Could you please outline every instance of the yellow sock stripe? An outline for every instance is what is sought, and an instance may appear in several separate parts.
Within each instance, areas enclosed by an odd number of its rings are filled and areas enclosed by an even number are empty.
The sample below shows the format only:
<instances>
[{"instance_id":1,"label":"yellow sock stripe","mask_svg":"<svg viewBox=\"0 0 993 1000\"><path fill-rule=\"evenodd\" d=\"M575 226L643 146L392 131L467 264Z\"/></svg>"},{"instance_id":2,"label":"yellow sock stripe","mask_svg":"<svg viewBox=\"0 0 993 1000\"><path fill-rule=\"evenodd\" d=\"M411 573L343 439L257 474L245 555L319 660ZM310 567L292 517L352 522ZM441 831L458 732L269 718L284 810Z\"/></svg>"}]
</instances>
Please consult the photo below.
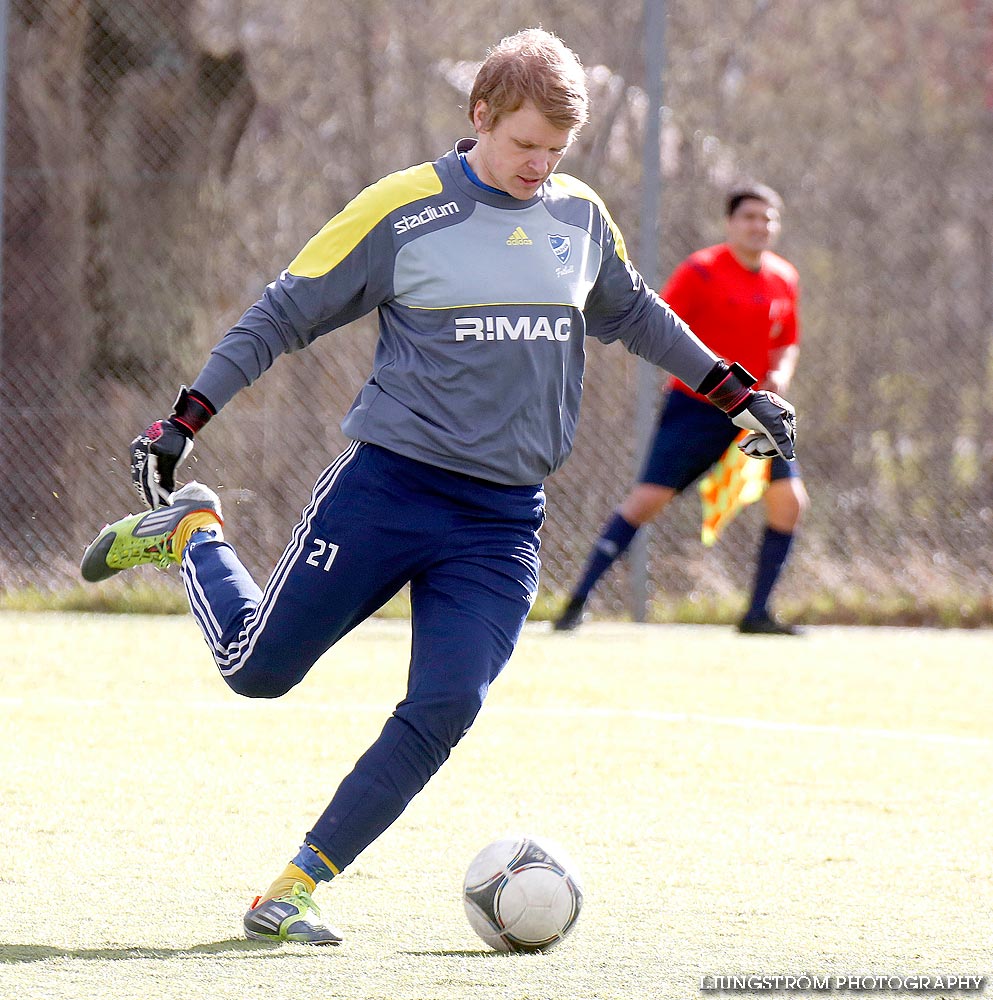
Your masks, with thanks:
<instances>
[{"instance_id":1,"label":"yellow sock stripe","mask_svg":"<svg viewBox=\"0 0 993 1000\"><path fill-rule=\"evenodd\" d=\"M321 850L314 845L308 842L307 847L315 853L322 861L336 876L340 874L340 870L331 862Z\"/></svg>"},{"instance_id":2,"label":"yellow sock stripe","mask_svg":"<svg viewBox=\"0 0 993 1000\"><path fill-rule=\"evenodd\" d=\"M219 540L223 538L220 519L211 511L205 509L192 512L181 520L173 536L172 551L176 560L179 561L186 546L193 532L201 528L209 527L215 529Z\"/></svg>"},{"instance_id":3,"label":"yellow sock stripe","mask_svg":"<svg viewBox=\"0 0 993 1000\"><path fill-rule=\"evenodd\" d=\"M300 868L291 862L270 886L262 897L262 901L290 895L296 883L303 883L308 892L314 892L316 888L316 881Z\"/></svg>"}]
</instances>

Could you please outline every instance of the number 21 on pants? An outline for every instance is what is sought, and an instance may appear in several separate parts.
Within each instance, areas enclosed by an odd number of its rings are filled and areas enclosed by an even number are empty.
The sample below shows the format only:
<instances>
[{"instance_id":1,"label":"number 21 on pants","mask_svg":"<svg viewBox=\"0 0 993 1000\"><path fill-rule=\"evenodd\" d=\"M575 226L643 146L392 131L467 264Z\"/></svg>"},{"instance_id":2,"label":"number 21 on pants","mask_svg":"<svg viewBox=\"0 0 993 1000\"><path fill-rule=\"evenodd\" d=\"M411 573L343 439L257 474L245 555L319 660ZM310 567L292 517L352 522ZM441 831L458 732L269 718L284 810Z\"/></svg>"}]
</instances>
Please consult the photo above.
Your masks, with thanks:
<instances>
[{"instance_id":1,"label":"number 21 on pants","mask_svg":"<svg viewBox=\"0 0 993 1000\"><path fill-rule=\"evenodd\" d=\"M328 572L339 550L339 545L315 537L313 540L314 549L308 556L306 560L307 564L323 570L323 571Z\"/></svg>"}]
</instances>

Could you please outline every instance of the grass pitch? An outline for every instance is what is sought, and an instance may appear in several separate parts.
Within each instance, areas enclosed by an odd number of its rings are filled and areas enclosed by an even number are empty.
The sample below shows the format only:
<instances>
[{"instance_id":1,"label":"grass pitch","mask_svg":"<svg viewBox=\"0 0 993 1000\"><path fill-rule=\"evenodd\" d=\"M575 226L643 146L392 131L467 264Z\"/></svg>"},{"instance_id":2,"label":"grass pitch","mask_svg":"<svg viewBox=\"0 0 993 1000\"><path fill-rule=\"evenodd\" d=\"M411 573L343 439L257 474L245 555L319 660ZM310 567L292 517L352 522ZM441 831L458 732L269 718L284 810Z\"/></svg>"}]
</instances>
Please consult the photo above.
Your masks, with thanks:
<instances>
[{"instance_id":1,"label":"grass pitch","mask_svg":"<svg viewBox=\"0 0 993 1000\"><path fill-rule=\"evenodd\" d=\"M409 636L405 622L369 622L331 651L298 689L274 703L239 699L222 684L191 618L0 613L0 995L27 998L163 998L455 1000L627 1000L700 997L700 978L713 975L989 974L993 883L990 842L993 825L993 637L988 633L817 628L800 640L740 637L725 627L592 625L569 637L532 624L466 740L399 821L317 898L329 920L347 933L343 947L326 950L244 941L239 920L250 899L280 870L403 691ZM461 878L472 855L489 840L514 829L558 839L582 866L587 902L571 937L546 956L493 954L472 934L461 908Z\"/></svg>"}]
</instances>

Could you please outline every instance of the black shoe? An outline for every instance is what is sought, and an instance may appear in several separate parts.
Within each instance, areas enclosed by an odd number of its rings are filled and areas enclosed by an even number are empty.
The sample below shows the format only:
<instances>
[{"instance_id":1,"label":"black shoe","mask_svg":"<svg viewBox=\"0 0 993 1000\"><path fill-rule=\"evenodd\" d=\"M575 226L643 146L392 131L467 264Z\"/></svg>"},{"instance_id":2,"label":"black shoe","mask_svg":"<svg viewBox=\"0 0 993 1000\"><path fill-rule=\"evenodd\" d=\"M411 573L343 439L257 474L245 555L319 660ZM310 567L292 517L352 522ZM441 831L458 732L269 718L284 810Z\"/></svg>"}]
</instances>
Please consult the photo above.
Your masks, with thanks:
<instances>
[{"instance_id":1,"label":"black shoe","mask_svg":"<svg viewBox=\"0 0 993 1000\"><path fill-rule=\"evenodd\" d=\"M570 600L560 617L553 623L553 631L573 631L581 625L585 616L585 600L575 599Z\"/></svg>"},{"instance_id":2,"label":"black shoe","mask_svg":"<svg viewBox=\"0 0 993 1000\"><path fill-rule=\"evenodd\" d=\"M797 636L803 634L803 630L797 626L780 622L768 615L753 616L749 615L743 618L738 625L738 631L742 634L769 635L782 635Z\"/></svg>"}]
</instances>

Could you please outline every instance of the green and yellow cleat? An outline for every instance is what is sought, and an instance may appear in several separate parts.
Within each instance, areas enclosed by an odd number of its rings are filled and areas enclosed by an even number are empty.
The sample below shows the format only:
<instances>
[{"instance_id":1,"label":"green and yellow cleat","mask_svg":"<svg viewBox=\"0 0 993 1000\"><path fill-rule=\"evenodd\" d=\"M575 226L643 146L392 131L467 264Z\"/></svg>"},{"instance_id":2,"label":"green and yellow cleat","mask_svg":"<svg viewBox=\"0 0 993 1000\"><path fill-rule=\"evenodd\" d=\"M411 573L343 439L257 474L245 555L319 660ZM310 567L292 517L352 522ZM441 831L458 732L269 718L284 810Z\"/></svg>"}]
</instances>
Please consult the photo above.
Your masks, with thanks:
<instances>
[{"instance_id":1,"label":"green and yellow cleat","mask_svg":"<svg viewBox=\"0 0 993 1000\"><path fill-rule=\"evenodd\" d=\"M336 930L310 919L307 912L312 911L315 917L320 918L320 911L302 882L296 882L290 894L262 901L257 897L252 907L244 916L244 930L248 938L258 940L286 941L312 945L339 945L342 940L341 934Z\"/></svg>"},{"instance_id":2,"label":"green and yellow cleat","mask_svg":"<svg viewBox=\"0 0 993 1000\"><path fill-rule=\"evenodd\" d=\"M163 567L180 562L182 551L194 530L203 527L218 527L222 524L220 500L214 492L197 482L191 482L175 492L170 505L126 517L105 526L84 552L80 567L83 578L90 582L99 582L125 569L145 564Z\"/></svg>"}]
</instances>

